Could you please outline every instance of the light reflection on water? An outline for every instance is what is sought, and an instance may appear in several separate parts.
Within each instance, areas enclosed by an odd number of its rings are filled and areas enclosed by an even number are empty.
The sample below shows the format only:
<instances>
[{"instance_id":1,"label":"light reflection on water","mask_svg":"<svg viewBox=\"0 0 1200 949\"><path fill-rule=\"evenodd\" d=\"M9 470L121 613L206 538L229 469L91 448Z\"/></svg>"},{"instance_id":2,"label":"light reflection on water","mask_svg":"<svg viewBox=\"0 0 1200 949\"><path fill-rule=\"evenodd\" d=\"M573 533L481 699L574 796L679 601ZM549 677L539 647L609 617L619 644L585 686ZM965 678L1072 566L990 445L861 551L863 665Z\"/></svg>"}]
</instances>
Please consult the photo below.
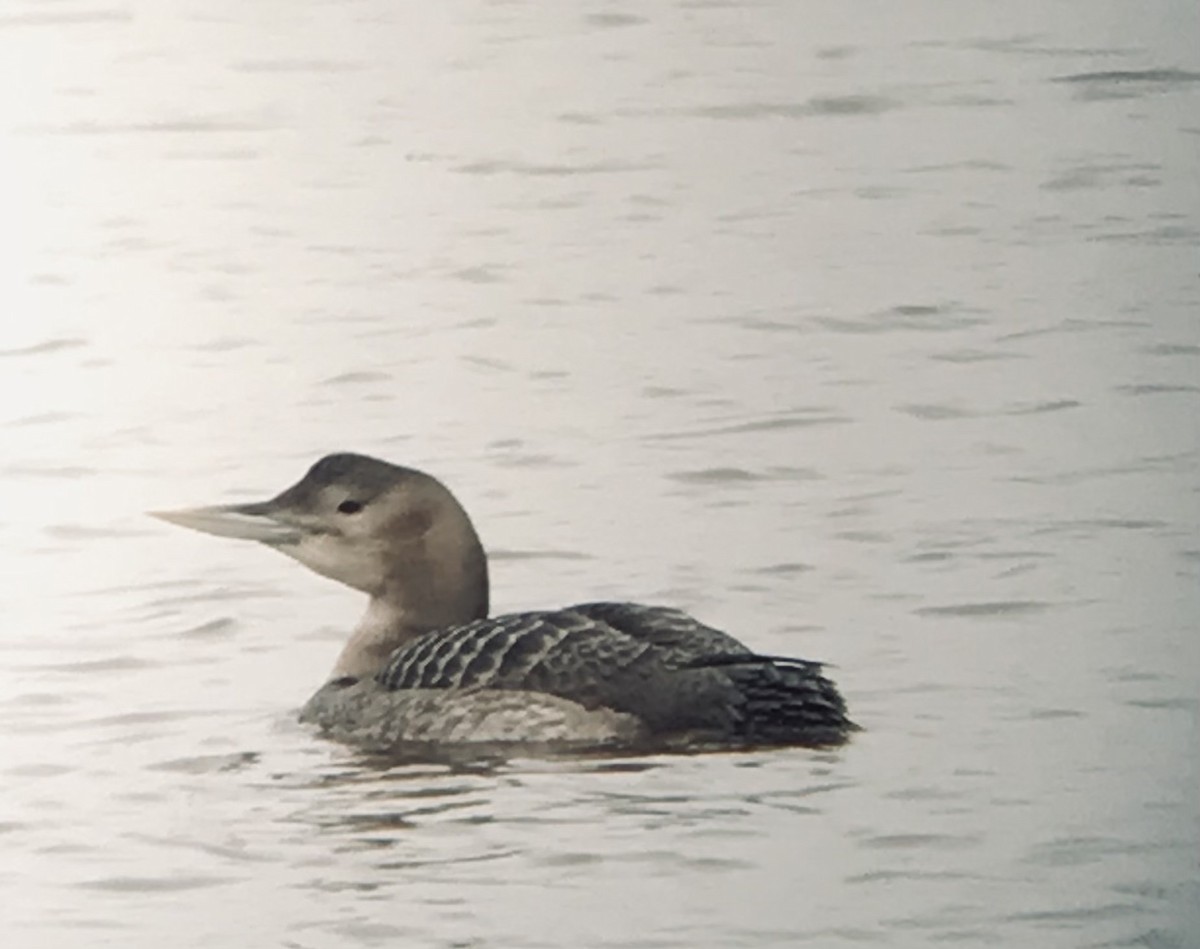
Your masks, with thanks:
<instances>
[{"instance_id":1,"label":"light reflection on water","mask_svg":"<svg viewBox=\"0 0 1200 949\"><path fill-rule=\"evenodd\" d=\"M152 9L20 3L0 14L0 398L4 633L0 666L0 933L22 945L770 946L932 943L1187 947L1199 929L1198 531L1195 139L1200 91L1193 9L1180 2L1011 8L1002 19L980 4L879 6L681 3L656 10L475 3L409 9L377 2L243 5L178 0ZM262 496L333 448L367 451L439 473L468 504L490 549L499 609L622 596L681 605L766 651L829 659L865 732L844 750L610 760L378 762L312 739L290 714L322 679L359 602L264 552L163 531L143 510Z\"/></svg>"}]
</instances>

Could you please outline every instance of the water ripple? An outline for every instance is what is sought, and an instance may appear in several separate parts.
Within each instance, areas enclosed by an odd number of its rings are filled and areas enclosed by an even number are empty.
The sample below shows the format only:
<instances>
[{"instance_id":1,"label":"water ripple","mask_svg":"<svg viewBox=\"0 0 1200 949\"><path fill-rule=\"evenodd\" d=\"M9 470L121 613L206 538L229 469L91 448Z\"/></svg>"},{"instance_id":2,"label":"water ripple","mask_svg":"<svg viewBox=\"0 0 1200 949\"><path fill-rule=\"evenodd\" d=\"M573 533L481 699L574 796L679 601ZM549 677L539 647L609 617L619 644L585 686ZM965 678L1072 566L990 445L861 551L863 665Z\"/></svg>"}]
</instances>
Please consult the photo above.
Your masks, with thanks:
<instances>
[{"instance_id":1,"label":"water ripple","mask_svg":"<svg viewBox=\"0 0 1200 949\"><path fill-rule=\"evenodd\" d=\"M23 347L6 349L0 349L0 357L14 357L49 354L89 346L88 341L80 338L60 338L49 340Z\"/></svg>"},{"instance_id":2,"label":"water ripple","mask_svg":"<svg viewBox=\"0 0 1200 949\"><path fill-rule=\"evenodd\" d=\"M1051 608L1052 604L1038 601L1010 600L1004 601L965 603L918 608L915 612L919 615L937 617L1001 617L1042 612Z\"/></svg>"},{"instance_id":3,"label":"water ripple","mask_svg":"<svg viewBox=\"0 0 1200 949\"><path fill-rule=\"evenodd\" d=\"M839 96L819 96L800 102L746 102L704 106L687 110L689 114L712 119L741 121L768 118L802 119L817 116L845 116L876 115L902 108L901 102L880 96L861 95L852 94Z\"/></svg>"}]
</instances>

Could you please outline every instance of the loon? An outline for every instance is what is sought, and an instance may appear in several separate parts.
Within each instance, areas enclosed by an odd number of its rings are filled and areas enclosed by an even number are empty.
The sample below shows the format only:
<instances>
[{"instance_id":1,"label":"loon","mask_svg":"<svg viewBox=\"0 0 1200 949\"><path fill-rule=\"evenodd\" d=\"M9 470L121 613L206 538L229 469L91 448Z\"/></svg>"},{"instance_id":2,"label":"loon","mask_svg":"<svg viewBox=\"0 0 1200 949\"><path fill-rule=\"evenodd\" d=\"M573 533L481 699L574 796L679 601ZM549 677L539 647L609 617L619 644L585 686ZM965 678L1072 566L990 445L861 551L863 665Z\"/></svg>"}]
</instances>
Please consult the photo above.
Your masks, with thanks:
<instances>
[{"instance_id":1,"label":"loon","mask_svg":"<svg viewBox=\"0 0 1200 949\"><path fill-rule=\"evenodd\" d=\"M489 617L488 559L470 518L447 486L429 474L359 454L341 453L324 456L298 482L268 501L154 512L162 520L210 534L260 542L370 597L366 613L342 650L327 681L303 707L300 718L331 738L369 750L399 752L421 746L486 744L550 749L593 748L688 750L790 745L818 747L842 744L857 727L847 718L844 700L816 661L757 655L732 636L704 625L678 609L621 602L600 602Z\"/></svg>"}]
</instances>

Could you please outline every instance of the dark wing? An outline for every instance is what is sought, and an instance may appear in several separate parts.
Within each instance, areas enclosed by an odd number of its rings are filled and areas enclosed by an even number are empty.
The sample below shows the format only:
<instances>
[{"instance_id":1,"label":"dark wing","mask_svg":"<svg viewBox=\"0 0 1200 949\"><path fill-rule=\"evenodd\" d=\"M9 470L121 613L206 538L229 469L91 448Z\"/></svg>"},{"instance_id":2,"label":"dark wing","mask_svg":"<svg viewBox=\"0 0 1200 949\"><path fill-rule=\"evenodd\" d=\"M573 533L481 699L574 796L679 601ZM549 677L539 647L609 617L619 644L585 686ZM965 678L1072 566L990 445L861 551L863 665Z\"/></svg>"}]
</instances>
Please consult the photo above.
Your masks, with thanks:
<instances>
[{"instance_id":1,"label":"dark wing","mask_svg":"<svg viewBox=\"0 0 1200 949\"><path fill-rule=\"evenodd\" d=\"M649 645L660 651L664 660L681 665L718 657L750 656L750 651L735 638L719 630L706 626L680 610L664 607L616 602L598 602L576 605L569 608L569 612L588 617L597 623L604 624L635 641Z\"/></svg>"},{"instance_id":2,"label":"dark wing","mask_svg":"<svg viewBox=\"0 0 1200 949\"><path fill-rule=\"evenodd\" d=\"M845 717L844 703L817 663L757 656L731 636L700 623L678 610L623 603L588 603L556 611L511 614L426 633L395 652L377 678L388 689L473 688L515 689L551 693L589 708L605 707L638 716L653 733L701 732L751 742L824 744L840 742L853 727Z\"/></svg>"},{"instance_id":3,"label":"dark wing","mask_svg":"<svg viewBox=\"0 0 1200 949\"><path fill-rule=\"evenodd\" d=\"M425 634L393 653L376 679L388 689L472 688L513 689L553 694L589 709L606 708L638 716L653 732L708 728L725 729L724 710L732 696L712 695L711 683L705 683L704 694L695 694L696 673L677 678L669 650L639 639L587 613L565 610L504 615Z\"/></svg>"},{"instance_id":4,"label":"dark wing","mask_svg":"<svg viewBox=\"0 0 1200 949\"><path fill-rule=\"evenodd\" d=\"M466 624L426 633L395 652L377 678L388 689L485 687L550 691L561 694L570 690L571 681L600 671L603 663L619 665L650 647L637 643L610 626L569 610L520 613L477 620Z\"/></svg>"},{"instance_id":5,"label":"dark wing","mask_svg":"<svg viewBox=\"0 0 1200 949\"><path fill-rule=\"evenodd\" d=\"M662 671L741 661L754 656L733 637L701 624L679 610L625 603L589 603L554 611L519 613L481 620L425 634L395 652L377 678L389 689L487 687L551 691L579 701L575 691L593 680L603 680L638 660L658 666Z\"/></svg>"}]
</instances>

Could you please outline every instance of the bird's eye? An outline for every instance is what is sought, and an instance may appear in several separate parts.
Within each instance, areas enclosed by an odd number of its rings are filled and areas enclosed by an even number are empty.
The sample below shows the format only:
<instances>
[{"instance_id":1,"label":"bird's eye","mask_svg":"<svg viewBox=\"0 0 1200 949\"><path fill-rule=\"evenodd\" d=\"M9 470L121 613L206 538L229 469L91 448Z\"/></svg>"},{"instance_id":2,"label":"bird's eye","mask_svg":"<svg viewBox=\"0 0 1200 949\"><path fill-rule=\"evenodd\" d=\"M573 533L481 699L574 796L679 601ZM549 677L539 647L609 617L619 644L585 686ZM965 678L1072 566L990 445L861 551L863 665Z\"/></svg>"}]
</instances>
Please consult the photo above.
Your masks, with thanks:
<instances>
[{"instance_id":1,"label":"bird's eye","mask_svg":"<svg viewBox=\"0 0 1200 949\"><path fill-rule=\"evenodd\" d=\"M352 499L348 499L343 501L338 505L337 509L339 513L350 515L360 512L363 506L362 503Z\"/></svg>"}]
</instances>

